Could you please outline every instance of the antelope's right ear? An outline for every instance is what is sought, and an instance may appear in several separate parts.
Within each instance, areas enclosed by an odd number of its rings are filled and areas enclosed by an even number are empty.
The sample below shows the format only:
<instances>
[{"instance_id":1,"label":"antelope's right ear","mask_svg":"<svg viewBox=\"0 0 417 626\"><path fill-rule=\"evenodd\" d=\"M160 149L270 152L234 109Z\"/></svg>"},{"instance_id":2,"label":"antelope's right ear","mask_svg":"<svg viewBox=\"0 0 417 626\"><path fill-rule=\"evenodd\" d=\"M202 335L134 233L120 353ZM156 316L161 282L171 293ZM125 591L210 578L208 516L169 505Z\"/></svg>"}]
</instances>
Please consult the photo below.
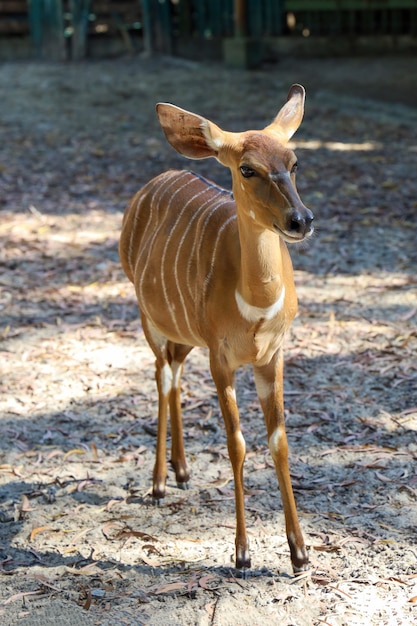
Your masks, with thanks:
<instances>
[{"instance_id":1,"label":"antelope's right ear","mask_svg":"<svg viewBox=\"0 0 417 626\"><path fill-rule=\"evenodd\" d=\"M217 157L219 150L223 144L223 131L210 121L200 116L180 108L171 104L163 103L158 103L156 109L158 117L166 138L171 145L181 154L186 157L194 159L200 159L210 157Z\"/></svg>"}]
</instances>

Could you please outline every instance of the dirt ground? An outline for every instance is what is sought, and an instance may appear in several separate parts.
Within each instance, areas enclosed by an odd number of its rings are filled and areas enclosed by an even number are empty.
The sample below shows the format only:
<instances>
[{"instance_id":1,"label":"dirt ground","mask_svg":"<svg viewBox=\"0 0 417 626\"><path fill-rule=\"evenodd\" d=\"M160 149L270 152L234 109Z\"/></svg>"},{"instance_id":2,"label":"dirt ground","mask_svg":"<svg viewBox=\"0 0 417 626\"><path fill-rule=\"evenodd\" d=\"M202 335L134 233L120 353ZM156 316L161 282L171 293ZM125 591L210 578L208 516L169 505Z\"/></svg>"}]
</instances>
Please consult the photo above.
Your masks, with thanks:
<instances>
[{"instance_id":1,"label":"dirt ground","mask_svg":"<svg viewBox=\"0 0 417 626\"><path fill-rule=\"evenodd\" d=\"M376 59L286 60L250 73L177 60L132 58L68 65L7 63L0 66L0 369L0 567L0 622L5 625L265 625L391 626L417 624L417 275L417 59L383 57ZM253 568L243 579L233 568L234 534L233 483L223 428L205 351L196 349L189 356L183 382L186 447L193 476L189 491L179 491L170 472L167 497L159 507L152 506L149 489L155 448L156 406L152 355L144 342L132 287L121 271L116 250L122 212L129 197L152 176L171 167L190 167L228 187L229 173L213 161L185 162L165 143L153 110L157 100L169 101L207 116L231 131L263 127L276 114L293 82L302 82L307 89L306 117L293 142L299 159L298 187L304 202L314 210L317 234L305 245L291 248L300 303L299 312L286 342L286 407L291 469L301 523L310 552L311 569L307 576L292 577L279 493L250 369L241 369L236 382L247 449L245 469L247 513Z\"/></svg>"}]
</instances>

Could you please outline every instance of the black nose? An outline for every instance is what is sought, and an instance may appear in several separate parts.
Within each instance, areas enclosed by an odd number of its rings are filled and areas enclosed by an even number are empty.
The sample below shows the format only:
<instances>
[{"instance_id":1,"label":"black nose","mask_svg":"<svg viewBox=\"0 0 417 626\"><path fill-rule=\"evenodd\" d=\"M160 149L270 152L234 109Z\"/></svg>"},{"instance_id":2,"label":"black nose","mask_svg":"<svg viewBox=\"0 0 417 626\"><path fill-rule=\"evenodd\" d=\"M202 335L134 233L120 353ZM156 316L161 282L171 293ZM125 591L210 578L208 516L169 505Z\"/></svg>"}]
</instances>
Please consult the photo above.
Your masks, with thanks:
<instances>
[{"instance_id":1,"label":"black nose","mask_svg":"<svg viewBox=\"0 0 417 626\"><path fill-rule=\"evenodd\" d=\"M297 209L293 209L290 214L288 218L287 227L287 231L290 233L302 236L305 236L311 232L312 228L312 224L314 217L313 213L309 209L305 208L303 210Z\"/></svg>"}]
</instances>

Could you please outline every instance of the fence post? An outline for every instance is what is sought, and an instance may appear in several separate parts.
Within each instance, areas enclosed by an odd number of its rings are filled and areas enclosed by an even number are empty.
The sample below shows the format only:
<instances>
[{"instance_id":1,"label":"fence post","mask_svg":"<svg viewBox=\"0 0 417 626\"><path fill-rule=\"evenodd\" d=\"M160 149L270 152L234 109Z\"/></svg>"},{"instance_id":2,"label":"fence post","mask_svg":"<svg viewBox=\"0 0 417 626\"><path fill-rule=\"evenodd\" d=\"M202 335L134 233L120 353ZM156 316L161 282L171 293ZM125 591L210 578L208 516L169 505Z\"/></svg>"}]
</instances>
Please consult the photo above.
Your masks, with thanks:
<instances>
[{"instance_id":1,"label":"fence post","mask_svg":"<svg viewBox=\"0 0 417 626\"><path fill-rule=\"evenodd\" d=\"M234 32L236 37L245 37L247 34L247 4L246 0L234 0L234 25L235 23Z\"/></svg>"},{"instance_id":2,"label":"fence post","mask_svg":"<svg viewBox=\"0 0 417 626\"><path fill-rule=\"evenodd\" d=\"M86 57L87 49L88 28L90 7L90 0L70 0L70 7L73 32L72 30L71 43L71 58L74 60L80 60Z\"/></svg>"},{"instance_id":3,"label":"fence post","mask_svg":"<svg viewBox=\"0 0 417 626\"><path fill-rule=\"evenodd\" d=\"M224 38L223 43L223 57L226 64L232 67L243 69L251 69L256 67L261 63L263 56L263 48L261 38L248 36L247 17L248 4L247 0L234 0L234 38ZM257 11L263 10L260 2L255 5Z\"/></svg>"},{"instance_id":4,"label":"fence post","mask_svg":"<svg viewBox=\"0 0 417 626\"><path fill-rule=\"evenodd\" d=\"M155 42L154 39L153 27L152 4L152 0L142 0L141 4L142 4L143 33L144 43L144 50L146 54L150 56L154 51Z\"/></svg>"},{"instance_id":5,"label":"fence post","mask_svg":"<svg viewBox=\"0 0 417 626\"><path fill-rule=\"evenodd\" d=\"M170 0L142 0L142 12L144 27L144 46L146 54L150 54L157 52L170 55L173 50L171 19L171 4Z\"/></svg>"},{"instance_id":6,"label":"fence post","mask_svg":"<svg viewBox=\"0 0 417 626\"><path fill-rule=\"evenodd\" d=\"M32 41L35 49L35 55L39 58L55 61L62 61L66 59L64 31L63 5L62 0L29 0L29 18Z\"/></svg>"}]
</instances>

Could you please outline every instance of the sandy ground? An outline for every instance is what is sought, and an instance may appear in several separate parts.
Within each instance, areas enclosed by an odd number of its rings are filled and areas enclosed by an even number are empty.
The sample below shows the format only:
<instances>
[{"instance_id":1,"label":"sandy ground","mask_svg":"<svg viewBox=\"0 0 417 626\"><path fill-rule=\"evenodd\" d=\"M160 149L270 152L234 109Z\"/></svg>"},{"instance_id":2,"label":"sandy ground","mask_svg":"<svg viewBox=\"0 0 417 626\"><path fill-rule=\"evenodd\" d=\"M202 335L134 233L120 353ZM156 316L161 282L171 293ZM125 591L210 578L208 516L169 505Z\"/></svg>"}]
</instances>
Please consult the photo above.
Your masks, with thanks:
<instances>
[{"instance_id":1,"label":"sandy ground","mask_svg":"<svg viewBox=\"0 0 417 626\"><path fill-rule=\"evenodd\" d=\"M149 624L180 625L402 625L417 624L417 465L417 225L417 66L415 58L286 61L249 73L173 60L124 59L72 65L17 63L0 65L0 369L0 567L0 617L2 624L77 625ZM195 350L188 359L183 385L186 446L192 473L190 491L178 491L170 473L167 497L159 508L152 505L149 492L155 445L156 407L152 356L144 341L132 288L121 271L116 250L122 212L129 197L152 176L170 167L190 167L165 142L154 115L154 103L163 99L195 111L232 130L263 127L277 113L292 82L302 82L307 90L306 117L293 142L299 158L298 186L303 200L316 213L316 235L307 245L292 248L300 308L286 343L286 404L291 469L301 523L310 552L312 568L306 577L292 577L279 493L250 369L239 371L238 394L248 453L245 468L247 514L253 569L242 579L233 567L234 523L233 483L221 417L204 350ZM191 168L227 187L228 173L213 161L191 162Z\"/></svg>"}]
</instances>

